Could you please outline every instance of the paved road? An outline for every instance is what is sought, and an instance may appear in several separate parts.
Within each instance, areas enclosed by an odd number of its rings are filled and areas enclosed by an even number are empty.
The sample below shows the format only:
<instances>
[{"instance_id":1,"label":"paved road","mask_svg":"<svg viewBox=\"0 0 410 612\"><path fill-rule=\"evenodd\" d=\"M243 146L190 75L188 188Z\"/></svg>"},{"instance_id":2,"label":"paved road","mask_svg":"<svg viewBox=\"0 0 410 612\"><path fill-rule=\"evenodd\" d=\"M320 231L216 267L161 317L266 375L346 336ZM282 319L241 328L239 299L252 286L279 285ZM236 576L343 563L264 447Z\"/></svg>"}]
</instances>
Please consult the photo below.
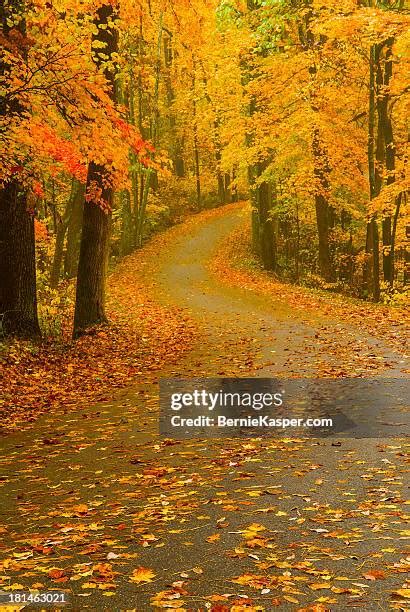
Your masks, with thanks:
<instances>
[{"instance_id":1,"label":"paved road","mask_svg":"<svg viewBox=\"0 0 410 612\"><path fill-rule=\"evenodd\" d=\"M391 593L404 585L405 507L409 484L402 441L395 439L239 439L170 441L158 436L158 385L153 377L101 404L44 416L32 431L12 435L4 441L2 504L4 550L2 554L4 583L68 590L72 602L67 609L152 610L168 606L183 610L229 610L233 604L246 611L250 599L265 610L296 610L322 602L323 609L385 610L406 605L392 602ZM402 356L391 352L379 338L369 338L337 321L293 309L278 301L221 285L206 268L215 249L243 219L239 207L222 216L192 225L187 237L180 233L158 255L158 271L154 280L157 299L189 309L201 332L197 343L182 361L160 373L165 376L316 375L324 363L351 367L356 355L390 365L383 375L402 376ZM129 581L137 567L149 568L155 574L149 583Z\"/></svg>"}]
</instances>

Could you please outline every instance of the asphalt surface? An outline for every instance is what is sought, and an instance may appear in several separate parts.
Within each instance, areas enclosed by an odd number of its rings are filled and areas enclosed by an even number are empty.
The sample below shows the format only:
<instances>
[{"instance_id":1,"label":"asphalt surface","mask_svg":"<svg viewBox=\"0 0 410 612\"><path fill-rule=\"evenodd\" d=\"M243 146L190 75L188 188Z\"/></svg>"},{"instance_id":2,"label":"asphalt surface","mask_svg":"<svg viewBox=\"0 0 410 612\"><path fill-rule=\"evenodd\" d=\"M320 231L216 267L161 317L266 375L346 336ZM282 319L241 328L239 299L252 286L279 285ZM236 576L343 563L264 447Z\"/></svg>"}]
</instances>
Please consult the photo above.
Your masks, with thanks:
<instances>
[{"instance_id":1,"label":"asphalt surface","mask_svg":"<svg viewBox=\"0 0 410 612\"><path fill-rule=\"evenodd\" d=\"M190 352L179 362L94 407L86 405L42 417L32 430L10 435L3 441L1 505L3 546L1 575L5 586L66 590L70 603L64 609L129 610L146 611L169 607L182 610L276 609L295 610L321 605L323 610L406 610L406 599L394 594L405 582L406 508L409 482L404 440L395 438L362 439L278 437L169 440L158 435L158 376L233 376L317 376L323 363L357 368L355 354L379 360L377 374L392 378L404 376L403 356L389 349L381 338L371 337L345 323L294 309L278 300L222 285L206 267L217 247L243 219L240 207L196 225L158 254L158 271L154 280L157 299L166 304L177 304L189 310L202 333ZM154 574L149 583L129 581L137 567L149 568ZM242 584L231 581L245 574Z\"/></svg>"}]
</instances>

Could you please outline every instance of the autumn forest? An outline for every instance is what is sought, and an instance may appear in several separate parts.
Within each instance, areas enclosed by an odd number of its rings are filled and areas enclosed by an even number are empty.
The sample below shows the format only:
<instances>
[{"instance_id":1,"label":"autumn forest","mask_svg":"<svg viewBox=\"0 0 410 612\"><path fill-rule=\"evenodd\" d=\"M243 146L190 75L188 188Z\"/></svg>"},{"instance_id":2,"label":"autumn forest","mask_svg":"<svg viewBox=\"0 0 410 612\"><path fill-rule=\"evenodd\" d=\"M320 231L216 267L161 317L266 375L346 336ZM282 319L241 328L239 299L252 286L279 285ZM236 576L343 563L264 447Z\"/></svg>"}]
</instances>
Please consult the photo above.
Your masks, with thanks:
<instances>
[{"instance_id":1,"label":"autumn forest","mask_svg":"<svg viewBox=\"0 0 410 612\"><path fill-rule=\"evenodd\" d=\"M410 591L406 582L404 461L409 412L383 418L393 430L363 439L270 438L178 441L158 435L158 378L176 377L384 378L406 380L410 263L410 3L403 0L4 0L2 8L0 199L0 409L5 450L0 479L6 520L1 525L0 586L5 592L54 590L68 592L74 609L157 609L230 611L290 610L405 609Z\"/></svg>"}]
</instances>

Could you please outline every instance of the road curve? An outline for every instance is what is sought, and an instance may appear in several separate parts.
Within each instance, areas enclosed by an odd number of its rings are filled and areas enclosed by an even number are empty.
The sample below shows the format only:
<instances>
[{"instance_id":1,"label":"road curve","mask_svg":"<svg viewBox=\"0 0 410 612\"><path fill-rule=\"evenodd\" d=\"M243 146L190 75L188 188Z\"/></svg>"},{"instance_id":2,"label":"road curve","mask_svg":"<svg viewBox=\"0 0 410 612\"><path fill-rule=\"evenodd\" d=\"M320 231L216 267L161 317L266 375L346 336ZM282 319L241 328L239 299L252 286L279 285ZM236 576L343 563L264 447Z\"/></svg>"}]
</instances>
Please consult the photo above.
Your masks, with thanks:
<instances>
[{"instance_id":1,"label":"road curve","mask_svg":"<svg viewBox=\"0 0 410 612\"><path fill-rule=\"evenodd\" d=\"M404 574L395 570L401 563L406 491L405 453L400 440L272 439L241 439L169 441L158 436L158 385L154 380L137 380L135 386L96 406L82 406L43 416L32 430L10 435L3 444L0 506L3 523L3 551L0 558L5 583L68 589L72 609L149 611L157 609L158 592L172 593L183 609L204 609L217 595L230 594L219 603L229 606L248 597L266 610L279 609L290 612L316 603L319 597L329 597L331 610L388 610L391 593L402 586ZM334 359L334 343L342 344L347 365L354 346L363 351L384 351L382 340L364 338L340 323L298 313L287 306L237 288L228 288L212 276L207 266L217 247L243 219L241 207L227 209L226 214L189 225L187 232L176 230L158 255L154 281L158 300L187 308L201 330L197 343L179 362L159 372L159 376L315 375L322 361ZM137 567L150 568L155 575L149 583L131 581ZM362 576L370 571L383 571L384 579L371 580ZM60 583L51 578L55 568L62 572ZM240 575L253 575L255 579L233 582Z\"/></svg>"}]
</instances>

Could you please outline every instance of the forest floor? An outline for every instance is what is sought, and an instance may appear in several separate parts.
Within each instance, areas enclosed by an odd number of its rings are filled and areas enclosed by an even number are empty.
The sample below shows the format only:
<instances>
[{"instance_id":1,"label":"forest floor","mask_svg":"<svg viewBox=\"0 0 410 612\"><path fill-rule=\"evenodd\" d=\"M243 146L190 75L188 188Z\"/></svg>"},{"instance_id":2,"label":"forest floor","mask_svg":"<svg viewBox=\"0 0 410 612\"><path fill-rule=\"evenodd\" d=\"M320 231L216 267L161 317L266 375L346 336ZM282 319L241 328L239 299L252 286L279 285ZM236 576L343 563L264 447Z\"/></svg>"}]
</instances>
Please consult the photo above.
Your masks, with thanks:
<instances>
[{"instance_id":1,"label":"forest floor","mask_svg":"<svg viewBox=\"0 0 410 612\"><path fill-rule=\"evenodd\" d=\"M405 377L408 372L404 354L406 331L401 311L280 284L262 272L241 266L242 248L237 241L248 212L241 203L203 213L153 239L146 248L122 260L111 277L109 307L114 325L63 349L40 348L34 357L11 358L4 372L8 406L20 387L21 391L3 443L1 497L3 550L0 562L2 589L64 589L71 601L67 609L150 610L156 609L232 611L273 610L407 610L410 590L405 582L408 571L408 477L405 439L287 438L171 440L158 435L158 378L165 376L374 376ZM20 386L15 379L33 358L34 382L26 372ZM30 423L23 423L25 401L29 407Z\"/></svg>"}]
</instances>

